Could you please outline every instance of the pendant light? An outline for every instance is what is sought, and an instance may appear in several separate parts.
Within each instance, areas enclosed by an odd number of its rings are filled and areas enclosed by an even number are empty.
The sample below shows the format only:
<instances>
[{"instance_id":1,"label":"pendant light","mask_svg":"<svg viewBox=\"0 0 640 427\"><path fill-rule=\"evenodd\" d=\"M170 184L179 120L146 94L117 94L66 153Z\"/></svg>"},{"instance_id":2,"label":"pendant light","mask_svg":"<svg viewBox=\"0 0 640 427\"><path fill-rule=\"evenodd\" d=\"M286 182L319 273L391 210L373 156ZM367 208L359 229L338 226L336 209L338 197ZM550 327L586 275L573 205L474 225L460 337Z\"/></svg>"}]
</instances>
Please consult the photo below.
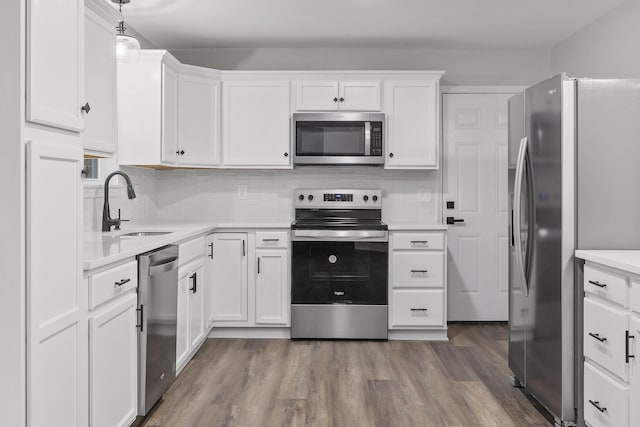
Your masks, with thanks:
<instances>
[{"instance_id":1,"label":"pendant light","mask_svg":"<svg viewBox=\"0 0 640 427\"><path fill-rule=\"evenodd\" d=\"M139 58L141 46L138 40L131 36L126 34L126 28L124 20L120 20L116 28L117 32L116 41L116 54L119 61L135 61ZM122 5L130 3L130 0L110 0L114 3L118 4L120 13L122 13Z\"/></svg>"}]
</instances>

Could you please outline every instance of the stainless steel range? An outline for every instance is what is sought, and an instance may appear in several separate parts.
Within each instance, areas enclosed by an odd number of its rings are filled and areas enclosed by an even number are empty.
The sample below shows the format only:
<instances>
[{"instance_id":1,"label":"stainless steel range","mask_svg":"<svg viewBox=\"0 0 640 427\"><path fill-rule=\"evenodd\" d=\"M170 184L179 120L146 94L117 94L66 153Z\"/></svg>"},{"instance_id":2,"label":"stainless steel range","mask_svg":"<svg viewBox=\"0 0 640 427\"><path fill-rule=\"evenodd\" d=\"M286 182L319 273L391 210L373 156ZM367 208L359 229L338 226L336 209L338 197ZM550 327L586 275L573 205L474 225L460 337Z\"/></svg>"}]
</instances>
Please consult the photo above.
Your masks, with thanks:
<instances>
[{"instance_id":1,"label":"stainless steel range","mask_svg":"<svg viewBox=\"0 0 640 427\"><path fill-rule=\"evenodd\" d=\"M388 285L388 226L381 221L381 209L382 199L380 190L300 190L294 192L295 220L292 226L292 287L291 338L352 339L387 339Z\"/></svg>"}]
</instances>

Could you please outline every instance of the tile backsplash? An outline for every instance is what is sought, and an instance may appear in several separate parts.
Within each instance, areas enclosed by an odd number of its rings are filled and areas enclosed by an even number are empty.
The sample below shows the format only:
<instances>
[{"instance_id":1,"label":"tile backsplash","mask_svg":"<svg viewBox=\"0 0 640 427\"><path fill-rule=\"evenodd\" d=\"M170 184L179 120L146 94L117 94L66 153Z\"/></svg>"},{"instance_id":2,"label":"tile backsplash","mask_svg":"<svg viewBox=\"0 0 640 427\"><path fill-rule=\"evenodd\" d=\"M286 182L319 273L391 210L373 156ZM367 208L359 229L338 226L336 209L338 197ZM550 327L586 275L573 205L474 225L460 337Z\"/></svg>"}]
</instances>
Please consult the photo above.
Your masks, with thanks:
<instances>
[{"instance_id":1,"label":"tile backsplash","mask_svg":"<svg viewBox=\"0 0 640 427\"><path fill-rule=\"evenodd\" d=\"M334 188L338 189L361 188L381 189L383 193L383 220L387 222L417 222L431 224L440 223L440 175L438 171L418 171L386 170L377 167L321 166L307 166L289 170L158 170L133 167L122 168L131 177L138 198L128 201L124 187L113 187L110 196L111 215L116 217L118 207L122 212L122 218L129 219L144 218L251 222L291 221L293 217L293 191L298 188ZM85 231L100 229L102 213L103 187L85 189ZM239 198L238 186L247 186L246 200Z\"/></svg>"}]
</instances>

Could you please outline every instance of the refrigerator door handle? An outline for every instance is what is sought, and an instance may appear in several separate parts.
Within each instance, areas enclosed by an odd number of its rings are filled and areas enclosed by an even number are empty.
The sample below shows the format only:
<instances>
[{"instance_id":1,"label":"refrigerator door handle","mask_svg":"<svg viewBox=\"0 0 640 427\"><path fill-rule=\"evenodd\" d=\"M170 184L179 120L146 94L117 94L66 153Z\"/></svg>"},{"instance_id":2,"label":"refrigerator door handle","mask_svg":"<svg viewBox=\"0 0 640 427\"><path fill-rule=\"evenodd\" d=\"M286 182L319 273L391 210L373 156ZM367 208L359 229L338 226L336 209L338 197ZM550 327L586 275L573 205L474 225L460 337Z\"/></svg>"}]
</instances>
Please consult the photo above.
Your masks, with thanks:
<instances>
[{"instance_id":1,"label":"refrigerator door handle","mask_svg":"<svg viewBox=\"0 0 640 427\"><path fill-rule=\"evenodd\" d=\"M531 164L531 155L529 150L528 139L525 148L525 153L523 163L523 174L526 169L528 183L527 187L528 193L528 203L527 201L528 216L527 245L525 255L525 263L523 266L523 274L525 278L525 285L527 289L526 293L527 297L530 293L531 281L531 274L533 258L533 250L535 235L535 225L536 221L535 214L535 193L534 186L535 182L533 174L533 168Z\"/></svg>"},{"instance_id":2,"label":"refrigerator door handle","mask_svg":"<svg viewBox=\"0 0 640 427\"><path fill-rule=\"evenodd\" d=\"M523 137L520 142L520 144L516 166L514 189L514 208L513 231L515 239L515 253L517 268L524 283L523 291L527 297L529 293L529 290L526 281L526 276L524 271L523 258L521 227L521 205L522 199L521 195L522 191L522 185L524 170L525 155L527 150L528 141L528 137Z\"/></svg>"}]
</instances>

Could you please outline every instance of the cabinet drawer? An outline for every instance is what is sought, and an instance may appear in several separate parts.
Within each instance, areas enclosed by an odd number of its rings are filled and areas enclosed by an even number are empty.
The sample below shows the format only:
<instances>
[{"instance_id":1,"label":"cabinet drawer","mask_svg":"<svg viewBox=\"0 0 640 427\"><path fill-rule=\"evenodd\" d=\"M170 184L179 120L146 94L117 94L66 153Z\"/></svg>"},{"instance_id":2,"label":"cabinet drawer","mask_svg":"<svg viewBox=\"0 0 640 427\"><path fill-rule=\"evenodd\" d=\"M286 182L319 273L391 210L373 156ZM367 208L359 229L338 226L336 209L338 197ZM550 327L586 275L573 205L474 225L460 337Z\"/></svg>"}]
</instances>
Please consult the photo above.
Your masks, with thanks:
<instances>
[{"instance_id":1,"label":"cabinet drawer","mask_svg":"<svg viewBox=\"0 0 640 427\"><path fill-rule=\"evenodd\" d=\"M179 247L179 264L182 265L196 258L204 255L204 251L205 247L204 243L204 237L199 237L180 244Z\"/></svg>"},{"instance_id":2,"label":"cabinet drawer","mask_svg":"<svg viewBox=\"0 0 640 427\"><path fill-rule=\"evenodd\" d=\"M640 282L636 281L632 281L631 285L630 294L630 305L631 309L637 313L640 313Z\"/></svg>"},{"instance_id":3,"label":"cabinet drawer","mask_svg":"<svg viewBox=\"0 0 640 427\"><path fill-rule=\"evenodd\" d=\"M444 326L444 291L422 290L395 290L392 292L391 315L391 327L400 327L404 326L419 327Z\"/></svg>"},{"instance_id":4,"label":"cabinet drawer","mask_svg":"<svg viewBox=\"0 0 640 427\"><path fill-rule=\"evenodd\" d=\"M627 307L627 286L628 280L626 276L595 267L589 264L585 264L584 269L584 291L605 298L623 306Z\"/></svg>"},{"instance_id":5,"label":"cabinet drawer","mask_svg":"<svg viewBox=\"0 0 640 427\"><path fill-rule=\"evenodd\" d=\"M392 287L435 287L442 288L444 283L444 253L440 252L425 252L405 252L393 253L392 258Z\"/></svg>"},{"instance_id":6,"label":"cabinet drawer","mask_svg":"<svg viewBox=\"0 0 640 427\"><path fill-rule=\"evenodd\" d=\"M289 240L288 232L284 231L278 231L274 232L256 232L256 248L287 248Z\"/></svg>"},{"instance_id":7,"label":"cabinet drawer","mask_svg":"<svg viewBox=\"0 0 640 427\"><path fill-rule=\"evenodd\" d=\"M616 427L628 425L628 407L627 388L610 377L586 361L584 367L584 414L585 420L591 427Z\"/></svg>"},{"instance_id":8,"label":"cabinet drawer","mask_svg":"<svg viewBox=\"0 0 640 427\"><path fill-rule=\"evenodd\" d=\"M440 233L393 233L392 238L392 249L420 249L424 250L433 249L440 250L444 249L444 234Z\"/></svg>"},{"instance_id":9,"label":"cabinet drawer","mask_svg":"<svg viewBox=\"0 0 640 427\"><path fill-rule=\"evenodd\" d=\"M604 304L589 298L585 298L584 305L584 325L583 338L584 356L590 359L626 381L628 377L628 366L625 361L625 333L628 321L625 311Z\"/></svg>"},{"instance_id":10,"label":"cabinet drawer","mask_svg":"<svg viewBox=\"0 0 640 427\"><path fill-rule=\"evenodd\" d=\"M89 293L89 308L92 309L101 304L131 289L137 288L138 284L138 266L137 261L132 261L92 275L88 277Z\"/></svg>"}]
</instances>

